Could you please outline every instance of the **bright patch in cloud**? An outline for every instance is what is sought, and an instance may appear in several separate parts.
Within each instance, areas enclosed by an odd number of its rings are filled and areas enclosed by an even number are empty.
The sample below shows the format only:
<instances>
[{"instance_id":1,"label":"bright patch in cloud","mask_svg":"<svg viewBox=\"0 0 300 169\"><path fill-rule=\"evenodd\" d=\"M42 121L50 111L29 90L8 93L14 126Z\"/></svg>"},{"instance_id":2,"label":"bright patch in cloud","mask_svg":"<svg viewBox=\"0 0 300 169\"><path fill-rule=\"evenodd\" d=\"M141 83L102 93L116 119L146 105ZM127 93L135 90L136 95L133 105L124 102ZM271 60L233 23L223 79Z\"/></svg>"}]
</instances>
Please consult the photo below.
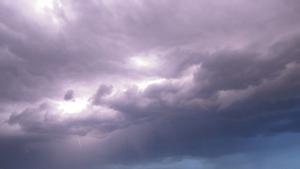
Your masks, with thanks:
<instances>
[{"instance_id":1,"label":"bright patch in cloud","mask_svg":"<svg viewBox=\"0 0 300 169\"><path fill-rule=\"evenodd\" d=\"M159 79L148 80L140 82L137 83L137 85L140 90L144 90L151 85L158 84L160 84L164 82L165 81L167 80L163 78L159 78Z\"/></svg>"},{"instance_id":2,"label":"bright patch in cloud","mask_svg":"<svg viewBox=\"0 0 300 169\"><path fill-rule=\"evenodd\" d=\"M149 69L157 67L157 61L156 57L149 55L138 55L140 56L135 56L130 59L132 65L137 68L144 69Z\"/></svg>"},{"instance_id":3,"label":"bright patch in cloud","mask_svg":"<svg viewBox=\"0 0 300 169\"><path fill-rule=\"evenodd\" d=\"M57 10L59 9L63 9L63 6L60 0L36 0L32 3L32 7L35 15L34 16L39 22L40 23L46 24L49 26L51 25L51 29L53 30L55 28L55 30L60 30L57 28L60 28L62 21L59 15ZM47 24L51 24L49 25ZM54 27L52 27L53 25Z\"/></svg>"},{"instance_id":4,"label":"bright patch in cloud","mask_svg":"<svg viewBox=\"0 0 300 169\"><path fill-rule=\"evenodd\" d=\"M62 113L66 113L75 114L80 113L87 108L89 103L88 100L84 99L75 99L71 101L63 101L58 103L58 108L64 112Z\"/></svg>"},{"instance_id":5,"label":"bright patch in cloud","mask_svg":"<svg viewBox=\"0 0 300 169\"><path fill-rule=\"evenodd\" d=\"M41 13L45 13L45 11L50 10L50 11L54 9L54 1L56 0L37 0L35 3L35 7L34 5L36 12Z\"/></svg>"}]
</instances>

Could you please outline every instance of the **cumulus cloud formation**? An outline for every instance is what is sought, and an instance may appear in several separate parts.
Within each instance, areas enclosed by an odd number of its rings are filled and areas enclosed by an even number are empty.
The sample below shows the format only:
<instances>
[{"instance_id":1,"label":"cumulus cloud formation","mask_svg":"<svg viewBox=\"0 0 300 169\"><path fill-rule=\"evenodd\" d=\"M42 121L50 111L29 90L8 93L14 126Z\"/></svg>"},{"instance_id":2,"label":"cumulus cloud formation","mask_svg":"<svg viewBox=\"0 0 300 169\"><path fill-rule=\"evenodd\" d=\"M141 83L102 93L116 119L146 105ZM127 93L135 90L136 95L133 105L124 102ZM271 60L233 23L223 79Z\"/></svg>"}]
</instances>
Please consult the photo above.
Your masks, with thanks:
<instances>
[{"instance_id":1,"label":"cumulus cloud formation","mask_svg":"<svg viewBox=\"0 0 300 169\"><path fill-rule=\"evenodd\" d=\"M131 0L124 2L120 0L29 0L19 0L15 1L1 0L0 6L0 168L7 169L31 168L52 169L76 169L95 168L114 169L118 168L131 169L139 168L152 169L194 168L201 169L238 168L243 169L256 168L260 169L282 167L295 168L300 164L292 157L297 155L300 126L299 106L300 80L300 34L299 29L300 3L295 0L264 0L257 2L246 0L219 1L215 0L165 0L161 1L147 0Z\"/></svg>"}]
</instances>

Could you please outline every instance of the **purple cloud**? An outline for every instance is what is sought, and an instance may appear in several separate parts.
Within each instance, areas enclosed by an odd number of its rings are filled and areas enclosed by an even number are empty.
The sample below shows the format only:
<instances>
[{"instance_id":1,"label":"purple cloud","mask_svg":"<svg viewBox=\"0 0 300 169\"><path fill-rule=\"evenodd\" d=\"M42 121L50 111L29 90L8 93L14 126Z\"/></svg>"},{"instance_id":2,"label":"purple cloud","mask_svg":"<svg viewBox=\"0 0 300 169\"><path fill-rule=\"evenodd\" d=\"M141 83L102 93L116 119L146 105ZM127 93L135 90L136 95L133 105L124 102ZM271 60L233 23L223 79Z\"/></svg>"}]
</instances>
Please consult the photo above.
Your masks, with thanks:
<instances>
[{"instance_id":1,"label":"purple cloud","mask_svg":"<svg viewBox=\"0 0 300 169\"><path fill-rule=\"evenodd\" d=\"M179 0L149 1L93 0L82 1L76 0L34 0L30 1L20 0L14 1L2 0L0 6L0 168L7 169L55 168L62 169L103 168L107 169L124 168L167 169L176 167L217 169L221 167L228 168L266 168L278 158L287 161L287 157L296 153L290 149L299 148L292 140L299 140L299 132L300 52L299 15L300 3L295 0L279 1L264 0L257 2L243 0L239 1ZM290 160L291 168L297 165L296 161ZM282 142L282 148L278 148L276 141ZM279 150L288 155L284 157L280 156ZM273 158L263 157L274 152ZM270 148L261 148L270 143ZM244 160L248 157L255 160Z\"/></svg>"}]
</instances>

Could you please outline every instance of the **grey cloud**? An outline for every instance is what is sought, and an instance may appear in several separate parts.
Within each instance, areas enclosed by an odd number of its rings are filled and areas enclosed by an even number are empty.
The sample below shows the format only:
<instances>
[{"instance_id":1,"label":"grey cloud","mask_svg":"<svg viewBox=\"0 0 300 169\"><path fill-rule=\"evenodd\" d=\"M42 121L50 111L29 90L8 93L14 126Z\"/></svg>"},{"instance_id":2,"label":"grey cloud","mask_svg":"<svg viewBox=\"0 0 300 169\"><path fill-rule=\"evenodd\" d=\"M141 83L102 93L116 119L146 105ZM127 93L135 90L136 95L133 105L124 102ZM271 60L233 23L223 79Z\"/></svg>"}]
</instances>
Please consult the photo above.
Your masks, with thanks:
<instances>
[{"instance_id":1,"label":"grey cloud","mask_svg":"<svg viewBox=\"0 0 300 169\"><path fill-rule=\"evenodd\" d=\"M64 98L64 100L68 101L74 99L74 91L73 90L69 90L65 93Z\"/></svg>"},{"instance_id":2,"label":"grey cloud","mask_svg":"<svg viewBox=\"0 0 300 169\"><path fill-rule=\"evenodd\" d=\"M207 76L209 80L195 78L193 85L181 87L174 83L165 83L161 85L153 85L148 87L144 92L140 92L134 89L130 90L118 99L112 101L111 106L116 109L124 113L128 120L133 120L134 124L140 127L139 132L136 132L137 137L147 139L141 141L140 151L146 153L148 158L154 158L158 156L179 155L190 155L210 157L234 153L237 151L243 151L241 147L235 147L228 142L255 137L261 135L265 136L289 132L299 132L298 113L300 109L297 103L299 102L298 92L299 88L299 70L298 51L297 47L298 42L292 39L290 45L279 50L275 54L271 46L272 57L266 58L255 58L240 62L245 56L243 52L239 55L220 55L219 62L222 66L211 66ZM221 108L218 102L218 93L221 91L230 91L234 92L239 90L249 92L246 97L238 95L234 102L225 107ZM203 98L200 90L200 94L195 92L199 89L198 84L200 85L200 89L203 81L207 81L213 85L202 88L203 92L211 90L213 93ZM170 94L175 101L169 102L165 98ZM140 154L134 154L132 158L142 157ZM225 76L223 73L228 73L223 69L228 69L230 73ZM209 74L209 72L219 72L219 74ZM213 84L220 85L221 88L214 87ZM182 90L187 88L187 92L181 93ZM238 80L244 78L240 85ZM212 104L204 104L207 102L212 102ZM194 75L197 77L198 73Z\"/></svg>"},{"instance_id":3,"label":"grey cloud","mask_svg":"<svg viewBox=\"0 0 300 169\"><path fill-rule=\"evenodd\" d=\"M113 86L109 85L111 86L107 85L100 85L100 86L97 91L93 98L93 104L98 105L96 104L100 104L102 103L103 97L104 97L112 93L113 90Z\"/></svg>"},{"instance_id":4,"label":"grey cloud","mask_svg":"<svg viewBox=\"0 0 300 169\"><path fill-rule=\"evenodd\" d=\"M266 54L257 53L245 51L226 51L214 54L202 62L202 69L195 74L195 79L199 81L202 85L199 89L199 94L211 94L214 92L221 90L244 89L250 86L256 86L266 80L272 79L278 76L285 68L288 64L293 62L298 63L299 61L299 52L297 48L299 44L299 37L294 37L286 41L276 43L270 47Z\"/></svg>"},{"instance_id":5,"label":"grey cloud","mask_svg":"<svg viewBox=\"0 0 300 169\"><path fill-rule=\"evenodd\" d=\"M12 114L7 122L11 125L18 125L23 131L49 138L63 138L68 137L74 135L86 135L89 133L97 133L100 137L104 137L106 133L109 133L117 129L122 127L123 124L119 122L118 118L108 118L102 117L97 115L98 111L102 111L103 113L109 113L110 110L86 110L83 115L79 117L67 118L67 116L71 116L73 115L64 114L63 110L58 109L57 106L50 102L45 102L35 107L27 108L21 112ZM103 111L108 111L104 112Z\"/></svg>"},{"instance_id":6,"label":"grey cloud","mask_svg":"<svg viewBox=\"0 0 300 169\"><path fill-rule=\"evenodd\" d=\"M57 34L49 32L44 27L43 23L37 23L29 17L25 17L19 14L19 8L5 1L1 3L2 13L2 33L3 37L1 43L8 47L9 51L24 61L18 65L18 70L24 74L18 76L8 77L2 80L10 84L18 84L30 87L35 85L46 87L35 93L26 89L18 91L23 94L5 94L5 99L16 100L27 100L24 98L17 99L19 95L32 95L26 98L35 98L43 97L38 94L42 91L47 91L50 98L54 95L60 95L55 90L62 82L67 80L76 81L76 79L85 80L93 79L93 73L101 74L101 79L109 73L112 76L116 76L125 70L129 72L134 70L127 70L124 65L126 58L143 50L150 50L158 45L168 44L165 48L172 46L171 48L180 47L192 43L198 49L197 42L202 46L207 46L203 50L212 48L209 44L214 43L213 38L222 38L215 41L219 44L226 43L223 39L227 39L228 32L221 29L219 25L228 26L229 35L237 35L240 30L248 30L244 27L240 28L236 25L242 25L244 20L248 18L254 21L249 23L249 35L256 30L256 25L261 24L267 20L274 30L270 31L265 27L264 32L281 32L280 28L284 30L292 29L297 24L292 17L289 20L281 19L277 22L272 20L273 16L285 17L291 15L295 15L296 11L287 9L297 7L293 5L287 6L277 13L270 15L265 10L275 8L280 2L276 2L268 7L264 6L260 9L253 4L248 2L234 2L227 4L221 4L227 7L223 10L219 10L218 4L211 2L177 1L173 3L174 8L169 8L167 2L162 2L158 3L150 2L137 3L133 2L127 4L107 6L102 1L94 2L90 1L82 3L73 1L69 3L65 1L63 4L75 13L76 19L72 20L65 18L62 22L62 30ZM234 6L241 7L247 4L252 7L253 10L263 14L262 17L255 19L246 11L234 10ZM205 17L208 11L201 6L206 6L213 11L220 11L220 13L210 13L209 18ZM237 23L228 23L219 18L224 18L227 20L237 21ZM161 75L171 74L159 70ZM268 4L268 1L263 1L261 5ZM23 87L16 86L16 90L20 90ZM2 91L15 91L12 87L12 89ZM291 27L284 27L281 25L288 25ZM232 15L236 12L241 15ZM169 65L167 59L165 66ZM295 4L292 0L288 3ZM32 80L27 85L27 80ZM132 71L129 75L135 74ZM51 29L51 24L47 26ZM23 26L20 24L22 19ZM197 10L198 7L203 10ZM54 14L60 16L63 14ZM97 21L93 22L96 17ZM22 80L24 75L25 80Z\"/></svg>"},{"instance_id":7,"label":"grey cloud","mask_svg":"<svg viewBox=\"0 0 300 169\"><path fill-rule=\"evenodd\" d=\"M0 97L1 113L0 148L5 153L0 153L0 167L9 169L56 168L60 169L102 168L113 164L117 167L133 167L156 161L160 163L167 157L178 159L188 157L208 159L210 165L214 159L226 159L229 154L233 156L254 151L259 153L259 148L252 150L258 137L265 139L292 132L298 134L299 130L299 64L299 4L296 0L228 1L200 1L188 0L140 1L130 0L125 3L120 0L112 0L62 1L62 8L57 4L44 15L35 13L32 2L20 0L13 3L5 0L0 2ZM62 117L64 112L52 102L70 101L74 98L83 95L90 103L82 113L67 117ZM141 54L156 56L156 67L148 69L134 67L130 62L130 58ZM156 78L164 79L161 83L149 84L144 90L138 87L139 83ZM82 138L82 146L75 141L75 146L71 144L74 137ZM4 127L10 128L7 132L2 133ZM58 26L54 24L53 17L57 19ZM213 169L221 167L208 165ZM227 168L232 165L224 163ZM248 145L252 140L254 145ZM215 160L222 165L222 161ZM72 165L65 162L72 161Z\"/></svg>"}]
</instances>

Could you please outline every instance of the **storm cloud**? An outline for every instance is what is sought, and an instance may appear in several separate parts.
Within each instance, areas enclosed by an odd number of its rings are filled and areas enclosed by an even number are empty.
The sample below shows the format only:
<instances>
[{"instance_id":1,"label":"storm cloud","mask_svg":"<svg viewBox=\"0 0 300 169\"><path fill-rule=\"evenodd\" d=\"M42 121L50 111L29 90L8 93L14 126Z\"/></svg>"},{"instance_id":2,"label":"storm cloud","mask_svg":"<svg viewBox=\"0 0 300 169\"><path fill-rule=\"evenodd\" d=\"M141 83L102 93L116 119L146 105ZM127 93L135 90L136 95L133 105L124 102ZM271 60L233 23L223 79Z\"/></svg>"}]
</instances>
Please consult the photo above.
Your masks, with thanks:
<instances>
[{"instance_id":1,"label":"storm cloud","mask_svg":"<svg viewBox=\"0 0 300 169\"><path fill-rule=\"evenodd\" d=\"M13 2L8 0L0 0L0 169L30 169L34 168L47 169L116 169L122 168L169 169L173 168L202 169L236 168L243 169L256 168L260 169L281 167L296 168L300 164L292 157L299 155L298 146L300 126L300 31L300 3L295 0L264 0L260 1L238 0L225 1L209 0L164 0L160 1L148 0L129 0L125 2L120 0L17 0Z\"/></svg>"}]
</instances>

